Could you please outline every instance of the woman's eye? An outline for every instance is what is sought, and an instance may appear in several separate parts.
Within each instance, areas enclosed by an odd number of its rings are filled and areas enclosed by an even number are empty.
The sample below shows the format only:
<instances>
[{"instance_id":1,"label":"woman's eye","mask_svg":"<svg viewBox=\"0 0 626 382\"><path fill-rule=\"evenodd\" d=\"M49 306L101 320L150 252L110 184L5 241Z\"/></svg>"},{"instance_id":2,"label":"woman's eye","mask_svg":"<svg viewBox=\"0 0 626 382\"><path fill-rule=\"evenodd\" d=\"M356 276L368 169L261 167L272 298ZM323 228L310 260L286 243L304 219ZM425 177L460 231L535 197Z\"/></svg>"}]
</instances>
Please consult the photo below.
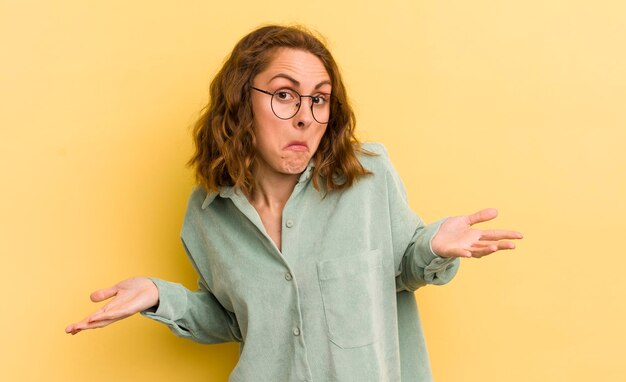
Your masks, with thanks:
<instances>
[{"instance_id":1,"label":"woman's eye","mask_svg":"<svg viewBox=\"0 0 626 382\"><path fill-rule=\"evenodd\" d=\"M287 90L280 90L275 93L275 95L279 100L284 101L289 101L294 99L295 98L292 92Z\"/></svg>"},{"instance_id":2,"label":"woman's eye","mask_svg":"<svg viewBox=\"0 0 626 382\"><path fill-rule=\"evenodd\" d=\"M328 95L323 94L319 94L312 97L312 99L313 103L317 105L323 105L327 103L328 101Z\"/></svg>"}]
</instances>

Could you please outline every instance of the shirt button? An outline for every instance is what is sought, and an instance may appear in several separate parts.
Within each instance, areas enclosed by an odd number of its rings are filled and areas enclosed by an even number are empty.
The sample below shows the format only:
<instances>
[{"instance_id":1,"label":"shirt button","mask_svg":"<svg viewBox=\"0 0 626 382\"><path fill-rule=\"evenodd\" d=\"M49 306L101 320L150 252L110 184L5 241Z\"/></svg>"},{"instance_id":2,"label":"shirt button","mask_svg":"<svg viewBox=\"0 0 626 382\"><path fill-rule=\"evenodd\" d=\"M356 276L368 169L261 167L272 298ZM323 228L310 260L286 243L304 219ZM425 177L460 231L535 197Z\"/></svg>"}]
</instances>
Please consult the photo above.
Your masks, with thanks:
<instances>
[{"instance_id":1,"label":"shirt button","mask_svg":"<svg viewBox=\"0 0 626 382\"><path fill-rule=\"evenodd\" d=\"M300 331L299 328L294 328L293 330L293 334L296 336L299 336L300 335Z\"/></svg>"},{"instance_id":2,"label":"shirt button","mask_svg":"<svg viewBox=\"0 0 626 382\"><path fill-rule=\"evenodd\" d=\"M292 228L294 224L293 220L289 219L290 220L287 220L285 224L287 228Z\"/></svg>"},{"instance_id":3,"label":"shirt button","mask_svg":"<svg viewBox=\"0 0 626 382\"><path fill-rule=\"evenodd\" d=\"M291 281L292 279L292 275L290 273L286 273L285 275L285 279L288 281Z\"/></svg>"}]
</instances>

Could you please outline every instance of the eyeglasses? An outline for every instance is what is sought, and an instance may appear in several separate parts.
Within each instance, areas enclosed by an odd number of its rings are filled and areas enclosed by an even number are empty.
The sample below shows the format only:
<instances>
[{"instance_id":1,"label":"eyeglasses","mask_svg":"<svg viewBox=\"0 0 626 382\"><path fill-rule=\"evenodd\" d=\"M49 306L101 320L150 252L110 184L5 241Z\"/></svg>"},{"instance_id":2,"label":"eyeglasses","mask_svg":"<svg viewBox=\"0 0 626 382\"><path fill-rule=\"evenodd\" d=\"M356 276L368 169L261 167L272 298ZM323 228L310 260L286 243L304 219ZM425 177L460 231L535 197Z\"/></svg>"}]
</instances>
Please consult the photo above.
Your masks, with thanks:
<instances>
[{"instance_id":1,"label":"eyeglasses","mask_svg":"<svg viewBox=\"0 0 626 382\"><path fill-rule=\"evenodd\" d=\"M296 91L288 88L280 89L273 93L252 86L252 89L271 96L271 108L274 114L280 119L287 120L293 118L298 112L302 103L302 98L311 98L311 110L313 117L318 123L327 124L330 118L331 103L339 103L335 96L327 93L317 93L313 95L301 95Z\"/></svg>"}]
</instances>

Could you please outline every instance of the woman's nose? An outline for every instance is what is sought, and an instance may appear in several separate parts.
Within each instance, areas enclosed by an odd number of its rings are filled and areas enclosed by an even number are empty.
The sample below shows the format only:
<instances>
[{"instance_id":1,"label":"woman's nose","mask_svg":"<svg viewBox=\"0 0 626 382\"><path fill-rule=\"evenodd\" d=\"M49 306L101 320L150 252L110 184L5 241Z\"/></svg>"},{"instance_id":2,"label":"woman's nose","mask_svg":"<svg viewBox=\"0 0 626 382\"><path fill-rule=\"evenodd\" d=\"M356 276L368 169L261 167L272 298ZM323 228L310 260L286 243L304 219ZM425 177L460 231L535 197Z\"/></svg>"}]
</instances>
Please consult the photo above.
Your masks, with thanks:
<instances>
[{"instance_id":1,"label":"woman's nose","mask_svg":"<svg viewBox=\"0 0 626 382\"><path fill-rule=\"evenodd\" d=\"M294 118L294 122L297 127L302 128L308 127L311 123L315 120L313 116L313 111L311 105L312 100L301 100L299 109Z\"/></svg>"}]
</instances>

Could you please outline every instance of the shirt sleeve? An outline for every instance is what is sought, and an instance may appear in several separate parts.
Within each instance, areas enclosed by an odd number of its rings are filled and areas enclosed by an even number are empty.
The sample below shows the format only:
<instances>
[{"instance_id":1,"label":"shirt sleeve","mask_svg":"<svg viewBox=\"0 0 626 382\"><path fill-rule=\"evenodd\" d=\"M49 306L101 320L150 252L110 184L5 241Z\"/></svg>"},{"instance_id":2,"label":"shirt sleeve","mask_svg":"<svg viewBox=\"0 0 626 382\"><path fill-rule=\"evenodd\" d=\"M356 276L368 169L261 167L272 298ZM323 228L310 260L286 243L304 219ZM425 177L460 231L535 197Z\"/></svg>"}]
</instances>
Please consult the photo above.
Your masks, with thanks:
<instances>
[{"instance_id":1,"label":"shirt sleeve","mask_svg":"<svg viewBox=\"0 0 626 382\"><path fill-rule=\"evenodd\" d=\"M159 302L157 306L142 311L141 315L162 323L168 326L171 331L177 336L190 339L197 342L211 344L227 342L241 342L242 338L238 323L235 314L225 309L207 287L204 280L200 275L198 283L199 289L192 292L181 284L150 277L151 281L156 285L159 291ZM196 265L185 246L188 255L197 271Z\"/></svg>"},{"instance_id":2,"label":"shirt sleeve","mask_svg":"<svg viewBox=\"0 0 626 382\"><path fill-rule=\"evenodd\" d=\"M150 308L140 313L144 316L167 325L172 332L179 337L186 338L202 343L213 344L227 342L241 342L241 337L234 313L226 311L200 281L201 288L193 293L182 285L157 278L150 278L159 289L159 303L157 307Z\"/></svg>"},{"instance_id":3,"label":"shirt sleeve","mask_svg":"<svg viewBox=\"0 0 626 382\"><path fill-rule=\"evenodd\" d=\"M420 287L429 284L441 285L447 283L454 277L458 270L460 262L459 258L443 258L434 253L431 245L432 239L438 231L445 218L427 225L412 211L409 205L405 188L400 178L389 159L386 149L381 144L380 148L386 179L386 183L393 244L395 257L399 257L399 265L396 270L396 290L414 291Z\"/></svg>"},{"instance_id":4,"label":"shirt sleeve","mask_svg":"<svg viewBox=\"0 0 626 382\"><path fill-rule=\"evenodd\" d=\"M459 258L444 258L437 255L433 252L431 244L433 238L439 229L441 225L446 219L442 219L427 225L421 224L417 227L408 247L402 258L400 269L396 278L396 290L402 290L413 291L422 286L429 284L442 285L448 283L454 277L458 270L460 262Z\"/></svg>"}]
</instances>

